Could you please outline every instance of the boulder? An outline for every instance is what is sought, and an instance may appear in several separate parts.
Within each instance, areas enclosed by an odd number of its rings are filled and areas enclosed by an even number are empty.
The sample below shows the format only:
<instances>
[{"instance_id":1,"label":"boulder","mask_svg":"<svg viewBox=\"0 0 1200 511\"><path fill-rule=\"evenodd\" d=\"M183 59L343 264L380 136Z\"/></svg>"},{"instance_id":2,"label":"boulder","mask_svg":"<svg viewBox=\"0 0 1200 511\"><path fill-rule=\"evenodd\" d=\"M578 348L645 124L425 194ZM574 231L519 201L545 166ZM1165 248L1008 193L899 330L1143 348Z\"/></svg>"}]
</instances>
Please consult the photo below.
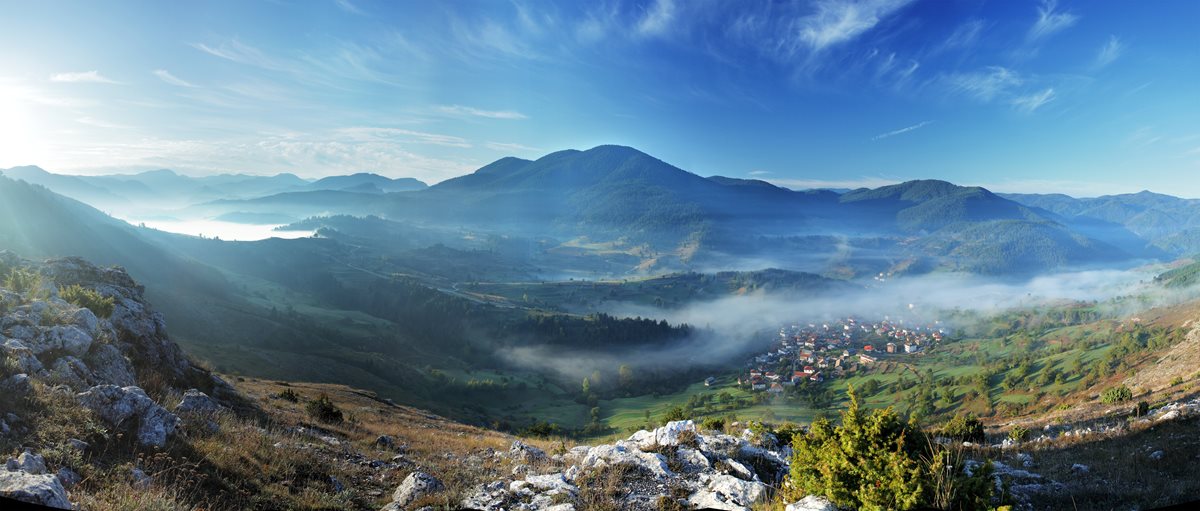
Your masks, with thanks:
<instances>
[{"instance_id":1,"label":"boulder","mask_svg":"<svg viewBox=\"0 0 1200 511\"><path fill-rule=\"evenodd\" d=\"M661 427L656 429L654 433L655 441L658 445L673 446L679 445L684 432L696 433L696 426L692 420L684 420L682 421L672 421Z\"/></svg>"},{"instance_id":2,"label":"boulder","mask_svg":"<svg viewBox=\"0 0 1200 511\"><path fill-rule=\"evenodd\" d=\"M684 467L688 471L700 471L710 468L710 461L698 450L685 447L679 447L676 452L676 458Z\"/></svg>"},{"instance_id":3,"label":"boulder","mask_svg":"<svg viewBox=\"0 0 1200 511\"><path fill-rule=\"evenodd\" d=\"M11 499L22 502L58 509L71 509L73 505L68 501L67 493L57 476L48 474L32 474L21 471L0 471L0 497Z\"/></svg>"},{"instance_id":4,"label":"boulder","mask_svg":"<svg viewBox=\"0 0 1200 511\"><path fill-rule=\"evenodd\" d=\"M395 441L394 437L387 435L381 435L377 437L374 443L375 446L385 449L391 449L395 447Z\"/></svg>"},{"instance_id":5,"label":"boulder","mask_svg":"<svg viewBox=\"0 0 1200 511\"><path fill-rule=\"evenodd\" d=\"M95 381L99 384L108 384L122 387L135 385L136 381L133 369L130 363L119 348L111 344L100 344L95 346L85 359L91 369Z\"/></svg>"},{"instance_id":6,"label":"boulder","mask_svg":"<svg viewBox=\"0 0 1200 511\"><path fill-rule=\"evenodd\" d=\"M141 469L136 467L131 469L130 476L133 481L135 487L141 489L146 489L152 486L153 482L153 479Z\"/></svg>"},{"instance_id":7,"label":"boulder","mask_svg":"<svg viewBox=\"0 0 1200 511\"><path fill-rule=\"evenodd\" d=\"M85 355L89 350L93 342L92 336L76 325L58 325L50 328L45 331L40 342L31 347L37 355L52 350L62 350L77 357Z\"/></svg>"},{"instance_id":8,"label":"boulder","mask_svg":"<svg viewBox=\"0 0 1200 511\"><path fill-rule=\"evenodd\" d=\"M52 381L64 385L76 391L88 388L91 378L91 371L83 361L74 356L65 356L56 360L51 367L49 377Z\"/></svg>"},{"instance_id":9,"label":"boulder","mask_svg":"<svg viewBox=\"0 0 1200 511\"><path fill-rule=\"evenodd\" d=\"M219 411L221 407L218 403L206 394L196 389L189 389L185 393L181 401L175 408L176 413L184 414L211 415Z\"/></svg>"},{"instance_id":10,"label":"boulder","mask_svg":"<svg viewBox=\"0 0 1200 511\"><path fill-rule=\"evenodd\" d=\"M11 471L21 471L30 474L37 475L44 474L47 469L44 459L42 456L26 451L21 454L15 459L10 459L6 467Z\"/></svg>"},{"instance_id":11,"label":"boulder","mask_svg":"<svg viewBox=\"0 0 1200 511\"><path fill-rule=\"evenodd\" d=\"M562 473L555 473L547 475L531 475L526 477L525 480L531 486L541 492L559 491L574 494L578 493L578 488L574 485L567 481Z\"/></svg>"},{"instance_id":12,"label":"boulder","mask_svg":"<svg viewBox=\"0 0 1200 511\"><path fill-rule=\"evenodd\" d=\"M640 449L651 449L660 446L675 446L679 444L684 432L689 431L693 434L697 432L696 426L692 420L671 421L653 431L640 430L629 437L626 442L634 445Z\"/></svg>"},{"instance_id":13,"label":"boulder","mask_svg":"<svg viewBox=\"0 0 1200 511\"><path fill-rule=\"evenodd\" d=\"M747 510L766 496L767 489L766 485L760 482L745 481L729 475L720 474L712 476L704 475L700 477L701 488L689 497L688 502L692 507L732 511L740 511Z\"/></svg>"},{"instance_id":14,"label":"boulder","mask_svg":"<svg viewBox=\"0 0 1200 511\"><path fill-rule=\"evenodd\" d=\"M43 370L43 365L33 352L27 345L20 341L15 339L5 339L0 346L0 355L4 355L16 362L18 371L28 374L36 374Z\"/></svg>"},{"instance_id":15,"label":"boulder","mask_svg":"<svg viewBox=\"0 0 1200 511\"><path fill-rule=\"evenodd\" d=\"M26 399L30 397L34 390L28 374L14 374L0 382L0 394L4 395L8 398Z\"/></svg>"},{"instance_id":16,"label":"boulder","mask_svg":"<svg viewBox=\"0 0 1200 511\"><path fill-rule=\"evenodd\" d=\"M632 443L640 449L648 449L656 447L655 438L655 431L639 430L627 438L627 442Z\"/></svg>"},{"instance_id":17,"label":"boulder","mask_svg":"<svg viewBox=\"0 0 1200 511\"><path fill-rule=\"evenodd\" d=\"M711 458L720 458L736 456L746 441L730 435L722 434L714 435L698 435L697 439L701 451Z\"/></svg>"},{"instance_id":18,"label":"boulder","mask_svg":"<svg viewBox=\"0 0 1200 511\"><path fill-rule=\"evenodd\" d=\"M1090 472L1090 467L1086 465L1076 463L1071 466L1071 471L1075 473L1086 474Z\"/></svg>"},{"instance_id":19,"label":"boulder","mask_svg":"<svg viewBox=\"0 0 1200 511\"><path fill-rule=\"evenodd\" d=\"M545 459L546 455L544 451L536 447L528 445L518 439L510 446L509 455L513 460L527 463L541 461Z\"/></svg>"},{"instance_id":20,"label":"boulder","mask_svg":"<svg viewBox=\"0 0 1200 511\"><path fill-rule=\"evenodd\" d=\"M74 310L70 315L71 322L84 332L94 336L99 330L99 320L90 309L81 307Z\"/></svg>"},{"instance_id":21,"label":"boulder","mask_svg":"<svg viewBox=\"0 0 1200 511\"><path fill-rule=\"evenodd\" d=\"M580 464L585 469L598 468L611 465L626 465L649 473L659 478L667 478L673 474L668 467L666 458L662 454L644 452L621 445L601 445L592 448Z\"/></svg>"},{"instance_id":22,"label":"boulder","mask_svg":"<svg viewBox=\"0 0 1200 511\"><path fill-rule=\"evenodd\" d=\"M76 472L69 468L63 467L56 474L60 482L64 487L69 488L79 483L83 478Z\"/></svg>"},{"instance_id":23,"label":"boulder","mask_svg":"<svg viewBox=\"0 0 1200 511\"><path fill-rule=\"evenodd\" d=\"M409 474L397 488L393 495L393 503L402 509L419 499L444 489L443 485L438 479L424 472L417 471Z\"/></svg>"},{"instance_id":24,"label":"boulder","mask_svg":"<svg viewBox=\"0 0 1200 511\"><path fill-rule=\"evenodd\" d=\"M158 447L165 445L167 437L173 434L179 419L149 398L141 388L131 386L127 387L118 387L114 385L99 385L77 395L77 400L85 407L91 410L111 426L118 427L125 425L127 421L136 421L138 442L143 445Z\"/></svg>"},{"instance_id":25,"label":"boulder","mask_svg":"<svg viewBox=\"0 0 1200 511\"><path fill-rule=\"evenodd\" d=\"M503 511L510 508L507 504L509 495L505 489L504 481L497 481L479 486L475 492L465 498L460 504L461 508L484 511ZM390 511L385 508L385 511Z\"/></svg>"},{"instance_id":26,"label":"boulder","mask_svg":"<svg viewBox=\"0 0 1200 511\"><path fill-rule=\"evenodd\" d=\"M821 496L809 495L799 501L787 505L784 511L837 511L837 508L826 498Z\"/></svg>"},{"instance_id":27,"label":"boulder","mask_svg":"<svg viewBox=\"0 0 1200 511\"><path fill-rule=\"evenodd\" d=\"M750 481L755 479L755 475L753 471L743 463L733 459L724 460L724 464L729 470L729 474L744 480Z\"/></svg>"},{"instance_id":28,"label":"boulder","mask_svg":"<svg viewBox=\"0 0 1200 511\"><path fill-rule=\"evenodd\" d=\"M38 330L29 320L21 316L5 317L4 324L4 334L9 337L20 342L34 351L34 354L40 354L43 350L39 350L33 345L38 336Z\"/></svg>"}]
</instances>

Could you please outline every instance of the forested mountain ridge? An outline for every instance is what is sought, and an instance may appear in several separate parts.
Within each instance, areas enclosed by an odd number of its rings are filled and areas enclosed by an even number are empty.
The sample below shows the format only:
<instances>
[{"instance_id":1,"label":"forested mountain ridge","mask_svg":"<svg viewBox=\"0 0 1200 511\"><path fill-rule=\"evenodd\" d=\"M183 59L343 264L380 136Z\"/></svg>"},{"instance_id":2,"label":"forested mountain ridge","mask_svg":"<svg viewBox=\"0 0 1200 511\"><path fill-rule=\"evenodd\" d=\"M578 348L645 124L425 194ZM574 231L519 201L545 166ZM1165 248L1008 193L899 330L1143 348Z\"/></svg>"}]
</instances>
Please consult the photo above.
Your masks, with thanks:
<instances>
[{"instance_id":1,"label":"forested mountain ridge","mask_svg":"<svg viewBox=\"0 0 1200 511\"><path fill-rule=\"evenodd\" d=\"M979 187L966 187L939 180L921 180L842 193L826 190L793 191L762 181L715 176L704 178L630 147L606 145L586 150L562 150L534 160L504 157L474 172L423 188L423 183L389 179L369 173L333 177L272 193L204 198L204 194L233 185L262 191L265 182L295 183L295 176L187 178L166 170L138 174L136 185L149 190L176 190L177 183L203 182L206 192L193 196L193 205L170 214L234 220L285 219L335 215L376 215L387 220L434 228L478 230L493 235L611 245L626 254L626 269L640 273L688 271L698 268L737 269L747 256L780 268L843 277L894 271L919 272L942 269L997 274L1031 274L1048 269L1180 256L1200 237L1200 214L1190 215L1191 201L1149 194L1083 200L1060 196L1003 196ZM79 194L103 194L105 180L22 170L32 180Z\"/></svg>"}]
</instances>

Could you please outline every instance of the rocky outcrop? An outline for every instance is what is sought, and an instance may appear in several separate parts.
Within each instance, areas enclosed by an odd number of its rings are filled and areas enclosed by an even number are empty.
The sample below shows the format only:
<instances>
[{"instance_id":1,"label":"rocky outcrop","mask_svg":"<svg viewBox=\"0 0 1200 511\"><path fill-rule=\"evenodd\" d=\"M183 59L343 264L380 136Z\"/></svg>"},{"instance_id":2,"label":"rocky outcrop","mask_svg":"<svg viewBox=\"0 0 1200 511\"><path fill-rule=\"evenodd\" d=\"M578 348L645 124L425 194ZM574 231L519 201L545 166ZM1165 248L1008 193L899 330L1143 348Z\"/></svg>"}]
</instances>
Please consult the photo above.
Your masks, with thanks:
<instances>
[{"instance_id":1,"label":"rocky outcrop","mask_svg":"<svg viewBox=\"0 0 1200 511\"><path fill-rule=\"evenodd\" d=\"M818 496L809 495L799 501L787 505L784 511L837 511L837 509L827 498Z\"/></svg>"},{"instance_id":2,"label":"rocky outcrop","mask_svg":"<svg viewBox=\"0 0 1200 511\"><path fill-rule=\"evenodd\" d=\"M678 446L685 437L691 437L694 441L697 430L693 421L688 420L670 422L663 426L652 431L642 430L631 436L627 441L634 443L641 449L653 448L657 446Z\"/></svg>"},{"instance_id":3,"label":"rocky outcrop","mask_svg":"<svg viewBox=\"0 0 1200 511\"><path fill-rule=\"evenodd\" d=\"M626 509L658 509L663 499L674 500L685 507L731 510L747 510L765 500L769 484L778 484L780 475L786 472L786 453L776 451L774 446L755 445L751 440L722 434L700 433L691 421L676 421L651 431L639 431L625 440L603 445L575 447L538 465L525 464L526 444L510 449L509 457L521 470L513 469L511 479L499 480L479 486L460 503L462 507L481 510L566 511L583 504L580 497L581 487L598 483L593 474L616 470L621 476L619 500Z\"/></svg>"},{"instance_id":4,"label":"rocky outcrop","mask_svg":"<svg viewBox=\"0 0 1200 511\"><path fill-rule=\"evenodd\" d=\"M189 389L185 393L180 403L176 406L175 411L178 414L189 414L207 416L214 414L221 410L221 405L206 394L196 389Z\"/></svg>"},{"instance_id":5,"label":"rocky outcrop","mask_svg":"<svg viewBox=\"0 0 1200 511\"><path fill-rule=\"evenodd\" d=\"M444 485L436 478L424 472L417 471L409 474L397 488L393 494L393 501L383 508L384 511L397 511L407 509L409 505L420 499L444 489Z\"/></svg>"},{"instance_id":6,"label":"rocky outcrop","mask_svg":"<svg viewBox=\"0 0 1200 511\"><path fill-rule=\"evenodd\" d=\"M121 427L136 424L136 433L139 444L146 446L160 447L164 446L168 437L173 434L178 422L178 418L148 397L140 387L118 387L114 385L100 385L92 388L75 396L79 403L94 412L112 427Z\"/></svg>"},{"instance_id":7,"label":"rocky outcrop","mask_svg":"<svg viewBox=\"0 0 1200 511\"><path fill-rule=\"evenodd\" d=\"M538 448L528 445L518 440L510 446L509 455L512 459L527 463L541 461L546 458L545 452Z\"/></svg>"},{"instance_id":8,"label":"rocky outcrop","mask_svg":"<svg viewBox=\"0 0 1200 511\"><path fill-rule=\"evenodd\" d=\"M66 490L56 475L46 474L46 464L41 456L25 451L17 459L10 459L0 471L0 497L57 509L73 509L68 499Z\"/></svg>"}]
</instances>

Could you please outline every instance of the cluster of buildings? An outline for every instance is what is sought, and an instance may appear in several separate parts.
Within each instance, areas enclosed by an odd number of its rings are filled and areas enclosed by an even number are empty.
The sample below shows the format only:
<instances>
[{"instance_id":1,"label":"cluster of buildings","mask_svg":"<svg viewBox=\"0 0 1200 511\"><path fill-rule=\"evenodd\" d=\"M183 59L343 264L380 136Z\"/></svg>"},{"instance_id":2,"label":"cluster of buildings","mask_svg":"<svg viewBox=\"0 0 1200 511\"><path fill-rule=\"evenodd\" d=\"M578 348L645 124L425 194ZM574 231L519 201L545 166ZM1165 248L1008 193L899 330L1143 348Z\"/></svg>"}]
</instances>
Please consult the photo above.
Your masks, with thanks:
<instances>
[{"instance_id":1,"label":"cluster of buildings","mask_svg":"<svg viewBox=\"0 0 1200 511\"><path fill-rule=\"evenodd\" d=\"M917 354L933 344L942 341L947 332L939 320L925 324L906 324L903 319L892 320L886 316L878 322L866 322L850 317L831 323L799 325L795 324L781 328L777 342L771 351L757 355L746 366L747 372L739 377L738 383L756 391L764 391L778 394L803 382L818 383L829 377L838 377L855 370L861 365L871 365L886 357Z\"/></svg>"}]
</instances>

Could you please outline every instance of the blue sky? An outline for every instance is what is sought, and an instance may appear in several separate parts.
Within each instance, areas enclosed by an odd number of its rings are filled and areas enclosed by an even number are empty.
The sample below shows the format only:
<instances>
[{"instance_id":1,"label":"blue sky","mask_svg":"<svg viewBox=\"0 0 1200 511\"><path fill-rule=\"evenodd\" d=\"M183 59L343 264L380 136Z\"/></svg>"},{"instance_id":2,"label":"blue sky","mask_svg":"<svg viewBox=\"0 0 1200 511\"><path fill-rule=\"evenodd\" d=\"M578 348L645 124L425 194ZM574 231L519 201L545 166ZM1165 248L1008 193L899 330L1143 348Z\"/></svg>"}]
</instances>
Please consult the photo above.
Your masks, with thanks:
<instances>
[{"instance_id":1,"label":"blue sky","mask_svg":"<svg viewBox=\"0 0 1200 511\"><path fill-rule=\"evenodd\" d=\"M508 154L532 159L555 150L611 143L631 145L694 173L763 178L790 187L876 185L916 178L937 178L1004 191L1035 191L1093 195L1146 189L1200 198L1200 87L1199 3L1189 1L1127 2L993 0L828 0L789 2L709 1L484 2L262 1L225 2L4 2L0 38L0 167L33 163L57 172L94 173L168 167L192 174L292 172L307 177L362 171L437 181L465 173Z\"/></svg>"}]
</instances>

